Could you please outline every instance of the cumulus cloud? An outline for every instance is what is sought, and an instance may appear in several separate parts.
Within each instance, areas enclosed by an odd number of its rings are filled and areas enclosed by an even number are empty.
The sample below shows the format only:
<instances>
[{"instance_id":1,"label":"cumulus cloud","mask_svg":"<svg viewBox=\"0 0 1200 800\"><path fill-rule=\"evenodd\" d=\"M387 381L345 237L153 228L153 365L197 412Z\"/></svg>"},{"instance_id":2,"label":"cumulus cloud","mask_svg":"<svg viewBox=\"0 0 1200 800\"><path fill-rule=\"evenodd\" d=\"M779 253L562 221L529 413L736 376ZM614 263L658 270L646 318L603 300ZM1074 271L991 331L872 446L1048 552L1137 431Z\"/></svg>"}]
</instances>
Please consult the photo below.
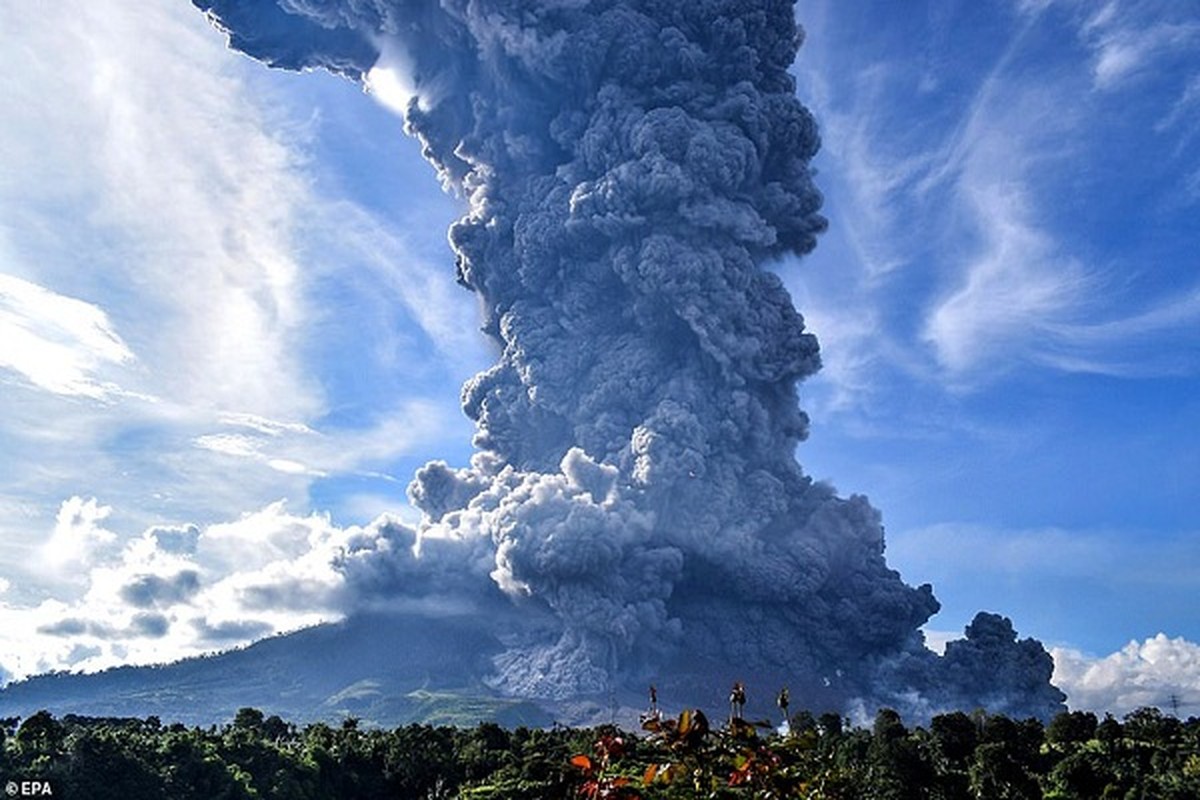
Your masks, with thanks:
<instances>
[{"instance_id":1,"label":"cumulus cloud","mask_svg":"<svg viewBox=\"0 0 1200 800\"><path fill-rule=\"evenodd\" d=\"M71 571L83 588L78 601L48 600L30 605L7 599L0 601L0 667L16 677L56 669L95 669L126 663L156 663L246 643L259 638L368 610L404 611L429 616L472 613L500 598L500 591L486 582L491 550L461 537L421 538L414 529L387 515L366 526L337 527L327 516L292 514L281 501L230 521L202 526L153 527L129 538L100 526L113 512L93 499L64 501L55 537L75 543Z\"/></svg>"},{"instance_id":2,"label":"cumulus cloud","mask_svg":"<svg viewBox=\"0 0 1200 800\"><path fill-rule=\"evenodd\" d=\"M797 672L841 695L896 698L926 692L929 705L945 675L1000 664L1008 669L1004 708L1044 715L1058 706L1044 652L1035 641L1018 642L1008 620L981 616L943 661L923 647L918 628L939 608L929 586L909 587L884 563L881 515L862 497L842 498L804 474L791 455L808 430L794 386L821 366L817 343L768 262L786 254L807 254L826 225L809 163L819 146L816 122L797 98L789 67L801 39L790 2L608 3L446 3L436 7L399 0L245 5L225 0L195 0L228 34L232 46L275 67L321 68L369 82L393 100L445 185L470 199L469 212L450 228L459 282L476 293L499 360L463 386L463 410L476 425L476 456L460 470L436 461L418 472L409 495L425 515L418 533L386 524L346 555L347 584L409 585L519 611L512 647L495 661L494 685L512 694L556 697L601 692L688 651L715 665L763 674ZM267 596L255 590L253 574L225 587L244 604L305 604L321 593L323 568L291 561L292 583L262 567ZM419 544L420 560L402 555L409 541ZM434 553L455 553L451 570Z\"/></svg>"},{"instance_id":3,"label":"cumulus cloud","mask_svg":"<svg viewBox=\"0 0 1200 800\"><path fill-rule=\"evenodd\" d=\"M109 548L116 542L117 536L114 532L103 527L101 523L111 514L112 507L100 505L96 498L85 499L77 496L64 501L60 506L52 534L43 547L43 552L48 563L56 569L90 565L99 552Z\"/></svg>"},{"instance_id":4,"label":"cumulus cloud","mask_svg":"<svg viewBox=\"0 0 1200 800\"><path fill-rule=\"evenodd\" d=\"M1054 682L1067 693L1069 707L1122 715L1142 706L1153 706L1165 711L1173 711L1176 704L1181 717L1194 714L1200 702L1200 645L1180 637L1170 638L1164 632L1140 642L1132 640L1121 650L1102 657L1093 657L1072 648L1054 648L1051 652L1055 661Z\"/></svg>"}]
</instances>

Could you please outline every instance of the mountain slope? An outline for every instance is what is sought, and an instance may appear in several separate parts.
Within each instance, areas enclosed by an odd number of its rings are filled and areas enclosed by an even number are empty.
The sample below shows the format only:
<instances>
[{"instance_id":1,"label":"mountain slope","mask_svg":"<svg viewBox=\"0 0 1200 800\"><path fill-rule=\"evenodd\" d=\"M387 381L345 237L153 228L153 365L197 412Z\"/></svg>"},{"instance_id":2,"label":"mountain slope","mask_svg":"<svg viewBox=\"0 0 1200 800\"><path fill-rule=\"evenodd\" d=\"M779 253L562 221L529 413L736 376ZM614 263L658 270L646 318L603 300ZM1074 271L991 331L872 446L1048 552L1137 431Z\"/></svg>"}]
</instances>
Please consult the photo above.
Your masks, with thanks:
<instances>
[{"instance_id":1,"label":"mountain slope","mask_svg":"<svg viewBox=\"0 0 1200 800\"><path fill-rule=\"evenodd\" d=\"M160 666L116 668L93 674L54 674L33 677L0 690L0 716L27 716L38 709L94 716L158 716L164 720L204 725L229 721L240 707L252 706L297 722L357 717L368 723L391 726L412 722L472 725L483 719L511 725L546 725L551 717L532 703L502 698L479 680L491 670L490 659L502 646L481 623L466 617L432 619L423 617L368 614L267 639L241 649Z\"/></svg>"}]
</instances>

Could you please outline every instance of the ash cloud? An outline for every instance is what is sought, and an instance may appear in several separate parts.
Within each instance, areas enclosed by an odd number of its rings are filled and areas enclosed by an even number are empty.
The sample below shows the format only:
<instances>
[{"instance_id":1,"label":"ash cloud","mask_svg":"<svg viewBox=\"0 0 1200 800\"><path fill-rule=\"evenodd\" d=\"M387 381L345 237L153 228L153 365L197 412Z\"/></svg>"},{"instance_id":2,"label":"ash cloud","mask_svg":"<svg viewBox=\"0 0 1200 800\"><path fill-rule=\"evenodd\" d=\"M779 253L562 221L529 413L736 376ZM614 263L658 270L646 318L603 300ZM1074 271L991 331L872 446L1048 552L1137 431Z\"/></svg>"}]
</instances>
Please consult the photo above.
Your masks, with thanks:
<instances>
[{"instance_id":1,"label":"ash cloud","mask_svg":"<svg viewBox=\"0 0 1200 800\"><path fill-rule=\"evenodd\" d=\"M416 539L421 558L362 559L365 580L382 594L458 593L506 610L510 649L496 661L495 685L512 694L559 698L599 692L675 664L701 663L744 675L800 675L837 696L918 708L985 702L971 676L998 680L1009 711L1047 716L1061 704L1037 642L1017 642L1010 625L982 615L941 660L925 648L919 628L939 607L929 586L910 587L885 563L881 515L862 497L843 498L805 474L792 455L809 430L795 385L820 368L819 347L770 265L773 258L810 252L826 225L809 163L819 146L818 130L787 71L802 39L790 2L779 0L440 0L193 0L229 35L231 46L277 68L321 68L363 81L386 51L388 69L407 64L405 123L446 186L468 198L470 211L449 230L460 282L482 299L483 331L499 348L499 361L463 386L463 410L476 424L476 455L465 469L434 462L417 472L408 494L425 515Z\"/></svg>"}]
</instances>

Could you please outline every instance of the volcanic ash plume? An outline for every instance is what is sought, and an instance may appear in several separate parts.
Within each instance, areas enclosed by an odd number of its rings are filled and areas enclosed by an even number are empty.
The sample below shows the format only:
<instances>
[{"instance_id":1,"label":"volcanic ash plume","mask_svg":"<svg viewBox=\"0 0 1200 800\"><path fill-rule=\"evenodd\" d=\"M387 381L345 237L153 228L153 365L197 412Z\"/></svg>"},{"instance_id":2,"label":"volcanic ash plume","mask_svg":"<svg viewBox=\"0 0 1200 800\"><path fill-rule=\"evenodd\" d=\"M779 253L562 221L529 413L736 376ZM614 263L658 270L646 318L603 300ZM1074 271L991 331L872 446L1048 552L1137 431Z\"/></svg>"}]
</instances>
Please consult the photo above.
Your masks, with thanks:
<instances>
[{"instance_id":1,"label":"volcanic ash plume","mask_svg":"<svg viewBox=\"0 0 1200 800\"><path fill-rule=\"evenodd\" d=\"M419 537L428 545L463 548L463 569L517 610L494 681L505 692L548 698L594 693L673 665L702 665L718 673L804 676L841 694L893 699L940 684L941 661L924 647L918 628L939 608L930 587L910 588L884 562L881 517L863 497L842 498L804 474L792 456L809 425L798 405L796 383L820 368L818 346L778 278L763 266L785 253L806 254L826 225L808 163L820 145L815 122L796 97L788 71L801 39L790 2L782 0L193 0L229 33L231 45L275 67L321 67L376 86L404 86L406 130L419 138L443 182L469 199L469 213L449 230L460 282L483 299L483 330L502 350L499 362L463 386L463 411L476 422L476 456L464 470L433 462L417 472L409 496L425 515ZM1056 705L1047 658L1026 670ZM1014 634L993 647L1016 647Z\"/></svg>"}]
</instances>

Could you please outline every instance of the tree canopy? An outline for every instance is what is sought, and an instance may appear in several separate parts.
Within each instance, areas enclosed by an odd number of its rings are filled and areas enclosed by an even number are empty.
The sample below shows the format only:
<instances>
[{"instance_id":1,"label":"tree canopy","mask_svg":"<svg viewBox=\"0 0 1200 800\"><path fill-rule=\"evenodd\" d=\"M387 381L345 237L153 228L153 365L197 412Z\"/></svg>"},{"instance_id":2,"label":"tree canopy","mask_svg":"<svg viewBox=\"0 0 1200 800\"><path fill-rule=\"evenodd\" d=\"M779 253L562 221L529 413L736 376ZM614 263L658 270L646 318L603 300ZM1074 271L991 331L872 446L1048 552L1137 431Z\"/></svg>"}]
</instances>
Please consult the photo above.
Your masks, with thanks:
<instances>
[{"instance_id":1,"label":"tree canopy","mask_svg":"<svg viewBox=\"0 0 1200 800\"><path fill-rule=\"evenodd\" d=\"M610 726L584 729L507 729L490 722L469 728L410 725L389 730L366 728L350 717L337 726L319 722L301 728L253 708L242 708L227 725L204 728L162 723L159 719L93 718L40 712L25 719L0 719L0 780L50 785L55 797L220 799L393 798L732 798L1200 798L1200 719L1180 720L1152 708L1139 709L1121 720L1080 712L1063 712L1048 724L980 712L941 714L926 727L906 727L894 710L881 709L871 727L854 727L838 715L797 712L785 728L733 716L722 727L710 722L701 711L685 710L676 717L653 714L636 734Z\"/></svg>"}]
</instances>

